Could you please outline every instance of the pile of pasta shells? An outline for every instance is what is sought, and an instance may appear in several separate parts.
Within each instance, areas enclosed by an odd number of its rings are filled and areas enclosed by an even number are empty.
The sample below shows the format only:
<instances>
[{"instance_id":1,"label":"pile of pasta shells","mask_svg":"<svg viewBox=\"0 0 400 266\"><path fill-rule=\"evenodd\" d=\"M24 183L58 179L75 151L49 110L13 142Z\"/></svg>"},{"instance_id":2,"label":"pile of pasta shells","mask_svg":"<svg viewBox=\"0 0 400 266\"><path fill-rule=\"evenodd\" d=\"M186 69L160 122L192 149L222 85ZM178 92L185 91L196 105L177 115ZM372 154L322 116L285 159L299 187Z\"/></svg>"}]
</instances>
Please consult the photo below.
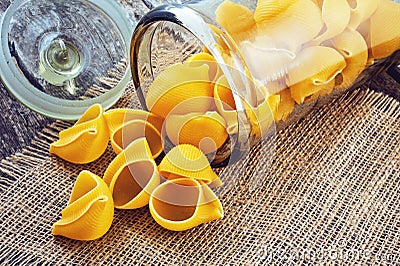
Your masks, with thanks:
<instances>
[{"instance_id":1,"label":"pile of pasta shells","mask_svg":"<svg viewBox=\"0 0 400 266\"><path fill-rule=\"evenodd\" d=\"M114 208L121 209L135 209L148 206L152 216L156 222L167 229L178 231L186 230L203 223L223 217L223 209L220 201L210 187L221 185L221 181L212 169L204 153L196 146L189 144L180 144L170 149L157 166L155 160L162 152L160 131L163 123L163 119L152 113L140 110L126 109L115 109L105 112L101 105L97 104L89 108L81 118L71 127L59 133L59 139L50 145L50 152L65 160L78 164L84 164L95 161L103 154L111 139L111 145L116 155L105 171L102 178L88 171L82 171L77 178L67 207L61 212L62 218L53 225L52 231L54 235L59 235L78 240L94 240L104 235L111 226L114 214Z\"/></svg>"},{"instance_id":2,"label":"pile of pasta shells","mask_svg":"<svg viewBox=\"0 0 400 266\"><path fill-rule=\"evenodd\" d=\"M285 120L294 109L295 104L300 104L330 93L334 90L340 90L348 88L357 78L363 70L377 59L385 58L400 48L400 4L389 0L259 0L254 12L245 6L226 0L216 9L216 20L229 34L238 46L254 78L266 86L258 86L263 92L263 96L278 105L274 114L275 120ZM225 53L229 63L229 52L220 46L221 53Z\"/></svg>"},{"instance_id":3,"label":"pile of pasta shells","mask_svg":"<svg viewBox=\"0 0 400 266\"><path fill-rule=\"evenodd\" d=\"M50 152L67 161L78 164L90 163L100 158L110 143L116 155L101 177L87 171L81 172L77 178L67 206L62 212L62 218L54 224L52 231L54 235L60 235L79 240L92 240L103 236L111 227L115 209L135 209L147 206L154 220L164 228L176 231L186 230L223 217L223 206L212 189L223 184L210 165L210 155L215 154L239 130L235 101L227 80L213 56L206 50L191 56L185 62L172 65L159 73L150 86L145 100L149 111L129 109L113 109L106 112L99 103L90 107L72 127L59 133L59 139L50 145ZM259 86L265 97L262 103L255 107L241 98L253 129L260 135L276 121L283 120L293 111L294 105L330 92L334 89L343 89L354 81L364 68L376 58L384 58L400 48L399 5L388 0L283 0L259 0L254 13L247 8L229 1L223 2L216 11L217 22L226 30L239 46L257 84L264 82L272 86ZM281 71L285 73L281 78L275 74ZM219 30L215 27L210 27L214 32ZM229 57L229 50L224 56Z\"/></svg>"},{"instance_id":4,"label":"pile of pasta shells","mask_svg":"<svg viewBox=\"0 0 400 266\"><path fill-rule=\"evenodd\" d=\"M223 74L211 54L201 53L192 56L183 63L173 65L161 72L152 83L146 96L146 102L151 112L132 109L113 109L106 111L98 104L91 106L73 126L59 133L59 139L50 145L50 152L67 161L78 164L87 164L100 158L110 144L116 155L102 177L84 170L77 178L68 205L62 212L62 219L55 223L52 230L53 234L80 240L92 240L100 237L108 231L112 223L114 209L135 209L147 206L154 220L166 229L177 231L187 230L201 224L223 217L223 206L211 188L223 185L221 181L211 167L207 155L217 151L228 139L228 128L224 118L219 114L217 108L212 109L222 96L214 99L214 90L221 90L220 85L215 85L215 80ZM157 166L156 162L157 158L161 160ZM224 87L224 93L230 91ZM166 136L161 136L164 131Z\"/></svg>"}]
</instances>

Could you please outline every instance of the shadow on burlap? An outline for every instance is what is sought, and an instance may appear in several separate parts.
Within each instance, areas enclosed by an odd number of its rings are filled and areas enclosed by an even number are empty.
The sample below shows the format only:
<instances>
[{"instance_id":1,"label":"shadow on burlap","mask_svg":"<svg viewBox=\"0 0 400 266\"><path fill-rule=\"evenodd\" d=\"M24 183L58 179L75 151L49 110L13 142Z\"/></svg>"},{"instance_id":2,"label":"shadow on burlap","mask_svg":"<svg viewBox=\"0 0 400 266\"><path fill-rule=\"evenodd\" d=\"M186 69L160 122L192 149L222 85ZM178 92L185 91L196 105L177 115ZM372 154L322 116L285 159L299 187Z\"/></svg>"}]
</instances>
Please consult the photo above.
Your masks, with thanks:
<instances>
[{"instance_id":1,"label":"shadow on burlap","mask_svg":"<svg viewBox=\"0 0 400 266\"><path fill-rule=\"evenodd\" d=\"M115 217L110 231L98 241L81 242L51 235L51 225L61 217L60 212L66 206L76 177L81 170L87 169L101 176L114 156L111 148L96 162L83 166L74 165L48 154L49 143L57 139L57 133L72 124L58 121L44 130L28 149L22 153L3 161L1 165L0 193L0 264L15 264L100 265L152 264L177 265L234 265L275 263L286 264L290 262L310 264L320 263L373 264L379 259L388 264L400 261L400 241L399 237L400 217L400 103L391 98L369 90L358 90L347 94L319 110L315 110L302 120L277 134L275 156L265 143L253 148L248 159L229 167L222 172L225 182L233 179L236 185L225 190L220 195L226 217L184 232L172 232L164 229L154 222L147 208L128 211L115 210ZM131 84L118 106L139 107ZM250 187L255 177L257 186Z\"/></svg>"}]
</instances>

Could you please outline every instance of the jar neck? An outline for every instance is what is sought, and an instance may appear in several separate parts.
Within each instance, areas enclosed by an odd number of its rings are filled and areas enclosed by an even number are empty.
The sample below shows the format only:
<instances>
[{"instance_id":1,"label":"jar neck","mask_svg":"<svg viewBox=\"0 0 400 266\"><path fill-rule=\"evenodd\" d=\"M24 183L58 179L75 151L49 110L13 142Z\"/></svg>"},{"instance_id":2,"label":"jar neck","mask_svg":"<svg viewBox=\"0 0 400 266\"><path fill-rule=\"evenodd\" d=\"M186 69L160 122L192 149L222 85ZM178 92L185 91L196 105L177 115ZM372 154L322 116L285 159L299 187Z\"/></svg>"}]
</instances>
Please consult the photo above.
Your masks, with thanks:
<instances>
[{"instance_id":1,"label":"jar neck","mask_svg":"<svg viewBox=\"0 0 400 266\"><path fill-rule=\"evenodd\" d=\"M215 23L215 18L205 15L204 12L214 10L212 6L205 9L204 4L198 4L199 1L190 1L189 5L172 4L159 6L148 13L141 19L136 28L131 43L131 66L133 81L140 101L143 108L147 110L144 91L142 86L145 81L150 82L155 78L152 60L154 52L152 48L153 42L157 28L164 23L169 23L188 32L210 52L217 62L228 82L235 102L237 114L238 128L235 137L235 144L231 155L230 162L238 160L249 152L252 145L259 141L260 135L255 134L254 124L251 120L248 108L249 104L256 107L257 101L256 88L250 73L242 56L236 44L230 36ZM225 57L220 47L225 47L229 52L229 57ZM219 1L214 1L217 7Z\"/></svg>"}]
</instances>

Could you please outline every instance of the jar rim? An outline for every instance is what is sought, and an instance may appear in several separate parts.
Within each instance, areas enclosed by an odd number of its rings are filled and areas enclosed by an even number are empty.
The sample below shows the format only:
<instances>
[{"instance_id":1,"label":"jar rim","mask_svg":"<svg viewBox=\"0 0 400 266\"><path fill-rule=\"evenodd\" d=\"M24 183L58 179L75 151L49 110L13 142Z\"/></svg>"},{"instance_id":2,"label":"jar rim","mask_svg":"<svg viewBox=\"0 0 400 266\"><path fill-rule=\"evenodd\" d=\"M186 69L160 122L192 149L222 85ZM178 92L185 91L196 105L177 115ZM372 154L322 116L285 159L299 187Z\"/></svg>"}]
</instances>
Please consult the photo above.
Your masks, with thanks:
<instances>
[{"instance_id":1,"label":"jar rim","mask_svg":"<svg viewBox=\"0 0 400 266\"><path fill-rule=\"evenodd\" d=\"M149 50L145 52L147 61L145 63L149 67L151 75L153 75L150 59L150 46L153 35L158 23L163 22L169 22L179 26L186 30L204 45L214 57L220 67L227 78L233 94L238 118L238 132L236 138L235 150L239 150L240 158L231 158L231 160L237 161L245 155L250 150L251 144L251 134L252 128L249 117L236 85L228 67L224 60L220 51L216 47L217 42L212 32L205 19L207 17L196 10L181 4L165 4L157 7L149 12L141 19L137 25L131 40L131 52L130 57L132 77L135 88L140 102L143 108L148 111L146 104L145 97L141 88L140 70L139 61L143 47ZM248 79L250 73L245 74L245 63L239 55L239 51L235 54L239 57L235 59L236 66L242 64L242 69L236 70L236 72L242 72L241 79ZM219 29L231 40L229 34L218 26ZM147 31L154 31L150 33Z\"/></svg>"}]
</instances>

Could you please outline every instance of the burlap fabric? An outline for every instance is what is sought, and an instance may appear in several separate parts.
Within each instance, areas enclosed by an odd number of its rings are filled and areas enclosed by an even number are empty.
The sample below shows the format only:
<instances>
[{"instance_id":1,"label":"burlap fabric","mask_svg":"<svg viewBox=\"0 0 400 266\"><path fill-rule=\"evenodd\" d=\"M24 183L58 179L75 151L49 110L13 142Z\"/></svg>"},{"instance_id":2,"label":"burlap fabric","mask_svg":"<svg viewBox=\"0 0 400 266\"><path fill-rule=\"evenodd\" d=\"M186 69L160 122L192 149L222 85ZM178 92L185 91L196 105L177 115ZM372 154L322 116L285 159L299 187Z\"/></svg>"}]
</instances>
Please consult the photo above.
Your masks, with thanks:
<instances>
[{"instance_id":1,"label":"burlap fabric","mask_svg":"<svg viewBox=\"0 0 400 266\"><path fill-rule=\"evenodd\" d=\"M303 119L278 133L275 142L265 142L253 148L248 157L235 165L219 170L226 185L218 190L225 212L223 219L206 224L185 232L173 232L165 230L153 221L147 208L129 211L116 211L113 224L109 232L101 239L89 242L81 242L51 235L51 225L61 217L60 212L66 205L77 175L84 169L102 175L114 155L111 148L97 161L89 165L79 166L68 163L48 153L49 144L57 139L58 132L72 124L58 121L45 128L24 151L2 161L0 167L0 265L136 265L227 265L348 264L354 265L377 264L395 265L400 263L400 170L400 103L393 98L365 89L346 94L321 109L313 111ZM122 107L139 107L131 84L117 106ZM139 18L137 2L129 0L126 10L135 19Z\"/></svg>"},{"instance_id":2,"label":"burlap fabric","mask_svg":"<svg viewBox=\"0 0 400 266\"><path fill-rule=\"evenodd\" d=\"M51 225L60 218L60 212L66 205L76 177L81 170L87 169L101 175L114 156L111 148L97 161L87 166L78 166L63 161L48 153L49 144L57 138L58 131L68 127L70 123L56 122L45 129L25 151L2 162L1 168L0 249L0 263L4 265L32 264L81 265L120 265L133 264L156 265L222 265L307 263L393 264L400 261L399 225L400 219L400 144L400 103L391 98L369 90L358 90L342 97L322 108L311 113L302 120L277 134L275 155L271 156L269 145L260 145L254 148L247 159L223 171L223 179L236 178L234 186L220 193L225 212L224 218L184 232L172 232L164 229L153 221L147 208L129 211L116 211L112 228L103 238L90 242L81 242L51 235ZM137 105L131 85L118 106Z\"/></svg>"}]
</instances>

